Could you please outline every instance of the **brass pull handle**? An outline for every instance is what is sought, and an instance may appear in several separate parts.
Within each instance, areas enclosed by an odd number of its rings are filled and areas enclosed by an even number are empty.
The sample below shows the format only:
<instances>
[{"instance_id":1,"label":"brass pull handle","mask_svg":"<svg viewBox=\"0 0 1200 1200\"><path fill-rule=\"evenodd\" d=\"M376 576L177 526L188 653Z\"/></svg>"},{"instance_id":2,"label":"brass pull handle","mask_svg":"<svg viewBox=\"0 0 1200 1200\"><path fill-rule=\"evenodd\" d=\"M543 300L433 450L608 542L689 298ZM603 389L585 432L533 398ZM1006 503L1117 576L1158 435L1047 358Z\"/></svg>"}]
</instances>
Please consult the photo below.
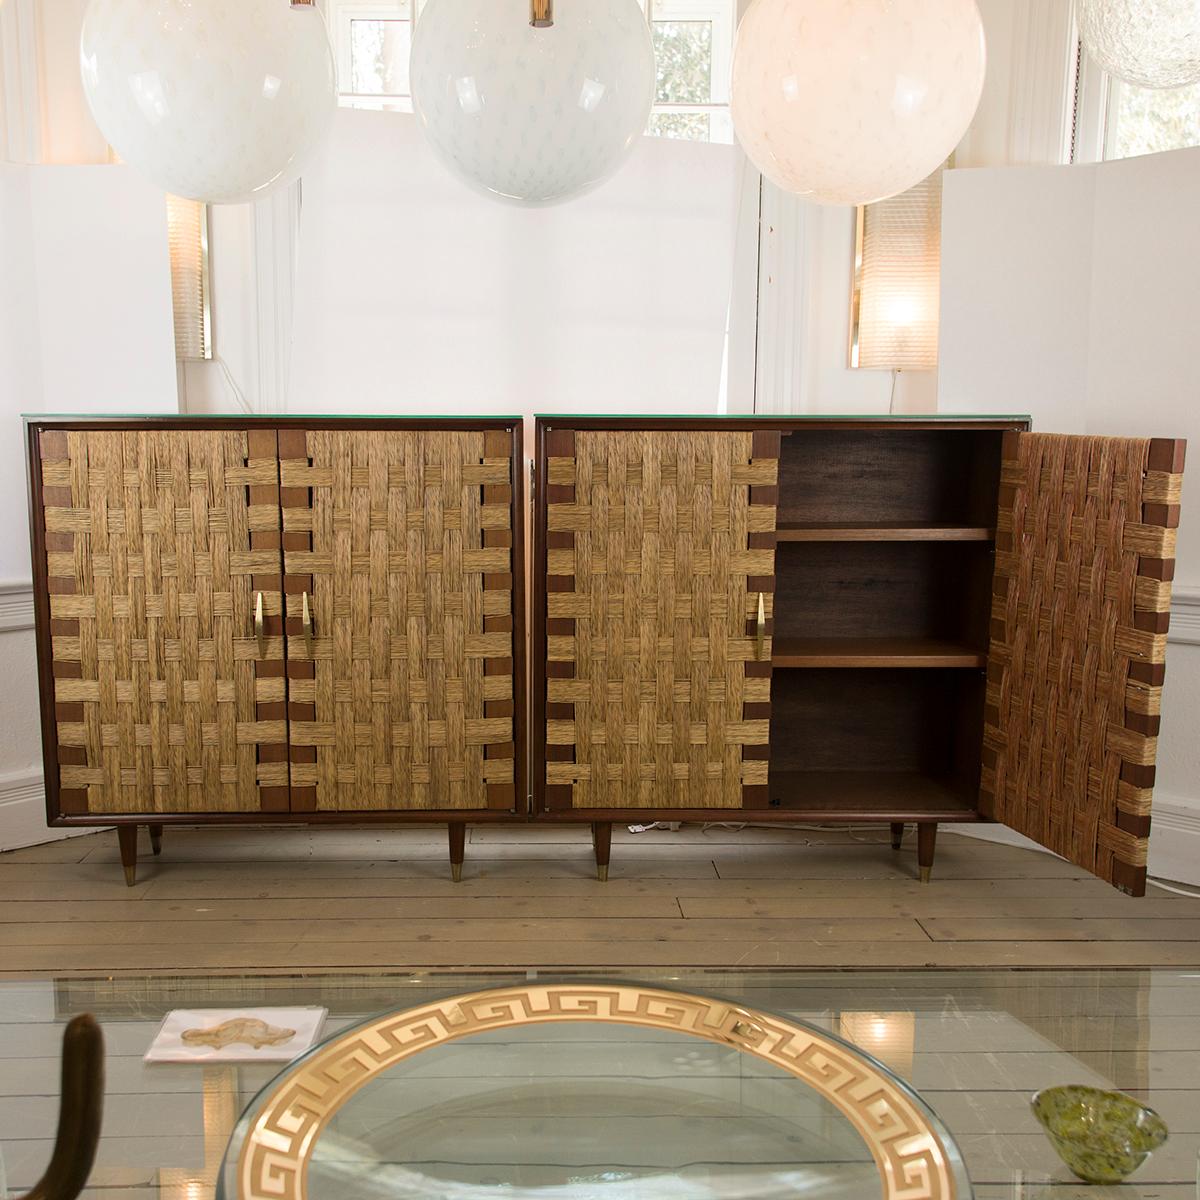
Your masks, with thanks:
<instances>
[{"instance_id":1,"label":"brass pull handle","mask_svg":"<svg viewBox=\"0 0 1200 1200\"><path fill-rule=\"evenodd\" d=\"M758 596L758 604L756 628L756 659L761 660L763 656L766 632L766 622L764 592L760 592Z\"/></svg>"},{"instance_id":2,"label":"brass pull handle","mask_svg":"<svg viewBox=\"0 0 1200 1200\"><path fill-rule=\"evenodd\" d=\"M264 606L264 595L260 590L256 597L254 623L260 658L266 656L266 650Z\"/></svg>"},{"instance_id":3,"label":"brass pull handle","mask_svg":"<svg viewBox=\"0 0 1200 1200\"><path fill-rule=\"evenodd\" d=\"M310 610L308 594L306 590L302 593L302 627L308 656L311 660L312 654L313 624Z\"/></svg>"}]
</instances>

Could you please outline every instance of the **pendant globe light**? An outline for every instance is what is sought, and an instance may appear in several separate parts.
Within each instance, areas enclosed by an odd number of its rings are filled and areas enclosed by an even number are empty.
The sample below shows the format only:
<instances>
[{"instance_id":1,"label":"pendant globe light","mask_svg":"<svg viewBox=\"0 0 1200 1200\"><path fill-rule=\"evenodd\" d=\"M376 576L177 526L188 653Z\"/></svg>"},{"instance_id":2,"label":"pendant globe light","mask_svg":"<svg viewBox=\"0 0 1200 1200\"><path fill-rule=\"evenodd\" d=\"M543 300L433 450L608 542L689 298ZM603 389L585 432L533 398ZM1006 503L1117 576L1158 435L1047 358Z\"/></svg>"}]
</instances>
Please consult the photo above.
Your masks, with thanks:
<instances>
[{"instance_id":1,"label":"pendant globe light","mask_svg":"<svg viewBox=\"0 0 1200 1200\"><path fill-rule=\"evenodd\" d=\"M337 104L335 67L323 17L313 4L279 0L89 0L81 37L81 70L84 88L96 124L120 158L171 194L207 203L232 203L255 199L298 175L302 162L327 128Z\"/></svg>"},{"instance_id":2,"label":"pendant globe light","mask_svg":"<svg viewBox=\"0 0 1200 1200\"><path fill-rule=\"evenodd\" d=\"M493 198L531 205L551 204L584 194L614 174L646 127L655 87L654 56L647 22L637 0L534 0L506 0L428 0L416 27L411 50L410 75L413 104L425 137L440 159L467 182Z\"/></svg>"},{"instance_id":3,"label":"pendant globe light","mask_svg":"<svg viewBox=\"0 0 1200 1200\"><path fill-rule=\"evenodd\" d=\"M1176 88L1200 82L1200 0L1081 0L1079 11L1080 34L1085 48L1104 70L1124 81L1147 88Z\"/></svg>"},{"instance_id":4,"label":"pendant globe light","mask_svg":"<svg viewBox=\"0 0 1200 1200\"><path fill-rule=\"evenodd\" d=\"M733 122L742 146L759 170L780 188L824 204L861 205L902 192L929 176L952 152L972 120L982 92L986 64L985 35L975 0L755 0L740 24L734 52L731 103Z\"/></svg>"}]
</instances>

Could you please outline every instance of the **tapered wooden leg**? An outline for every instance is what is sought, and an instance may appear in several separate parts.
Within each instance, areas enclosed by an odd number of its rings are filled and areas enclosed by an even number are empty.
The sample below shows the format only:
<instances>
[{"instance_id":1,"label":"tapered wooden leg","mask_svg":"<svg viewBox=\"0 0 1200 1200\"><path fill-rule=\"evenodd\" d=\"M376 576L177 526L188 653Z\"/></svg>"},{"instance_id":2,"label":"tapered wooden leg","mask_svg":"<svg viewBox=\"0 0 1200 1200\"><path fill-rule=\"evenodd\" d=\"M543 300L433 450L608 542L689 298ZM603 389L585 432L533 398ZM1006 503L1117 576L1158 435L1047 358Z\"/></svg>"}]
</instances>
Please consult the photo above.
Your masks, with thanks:
<instances>
[{"instance_id":1,"label":"tapered wooden leg","mask_svg":"<svg viewBox=\"0 0 1200 1200\"><path fill-rule=\"evenodd\" d=\"M934 859L937 831L937 823L930 822L918 824L918 860L921 883L929 883Z\"/></svg>"},{"instance_id":2,"label":"tapered wooden leg","mask_svg":"<svg viewBox=\"0 0 1200 1200\"><path fill-rule=\"evenodd\" d=\"M598 879L602 882L606 882L608 878L611 848L612 822L593 822L593 838Z\"/></svg>"},{"instance_id":3,"label":"tapered wooden leg","mask_svg":"<svg viewBox=\"0 0 1200 1200\"><path fill-rule=\"evenodd\" d=\"M163 824L149 824L148 829L151 843L152 853L156 856L160 855L162 850Z\"/></svg>"},{"instance_id":4,"label":"tapered wooden leg","mask_svg":"<svg viewBox=\"0 0 1200 1200\"><path fill-rule=\"evenodd\" d=\"M117 830L120 854L127 885L133 887L136 881L137 847L138 827L133 824L122 824L117 826Z\"/></svg>"},{"instance_id":5,"label":"tapered wooden leg","mask_svg":"<svg viewBox=\"0 0 1200 1200\"><path fill-rule=\"evenodd\" d=\"M892 849L898 851L901 847L904 831L904 823L900 822L892 822L890 826L891 830L891 843Z\"/></svg>"},{"instance_id":6,"label":"tapered wooden leg","mask_svg":"<svg viewBox=\"0 0 1200 1200\"><path fill-rule=\"evenodd\" d=\"M465 822L452 822L448 824L450 857L452 880L457 883L461 881L465 851L465 840L466 826Z\"/></svg>"}]
</instances>

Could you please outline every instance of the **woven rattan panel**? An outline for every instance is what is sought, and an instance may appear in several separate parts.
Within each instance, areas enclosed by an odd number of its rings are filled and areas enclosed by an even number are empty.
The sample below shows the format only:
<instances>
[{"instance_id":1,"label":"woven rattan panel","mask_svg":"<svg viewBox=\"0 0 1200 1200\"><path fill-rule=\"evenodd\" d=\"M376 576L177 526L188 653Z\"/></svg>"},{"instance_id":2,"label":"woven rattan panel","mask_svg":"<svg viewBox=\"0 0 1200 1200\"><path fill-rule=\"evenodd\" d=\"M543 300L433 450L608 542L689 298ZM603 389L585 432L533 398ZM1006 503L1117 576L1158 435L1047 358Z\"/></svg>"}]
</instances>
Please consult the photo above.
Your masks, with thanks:
<instances>
[{"instance_id":1,"label":"woven rattan panel","mask_svg":"<svg viewBox=\"0 0 1200 1200\"><path fill-rule=\"evenodd\" d=\"M702 431L551 431L547 435L547 649L546 804L553 808L740 808L749 794L766 795L770 690L770 636L755 637L760 593L767 619L772 609L779 434Z\"/></svg>"},{"instance_id":2,"label":"woven rattan panel","mask_svg":"<svg viewBox=\"0 0 1200 1200\"><path fill-rule=\"evenodd\" d=\"M513 721L512 440L505 431L304 431L280 432L287 609L292 810L512 809L515 803ZM306 637L303 604L307 592L311 622Z\"/></svg>"},{"instance_id":3,"label":"woven rattan panel","mask_svg":"<svg viewBox=\"0 0 1200 1200\"><path fill-rule=\"evenodd\" d=\"M42 431L39 438L61 811L68 816L89 813L235 812L260 810L264 794L287 796L277 474L274 432L175 431ZM266 637L255 635L255 597L263 592Z\"/></svg>"},{"instance_id":4,"label":"woven rattan panel","mask_svg":"<svg viewBox=\"0 0 1200 1200\"><path fill-rule=\"evenodd\" d=\"M1183 455L1181 442L1025 434L1006 434L1002 470L988 679L982 798L983 811L1114 884L1137 894L1144 890L1150 809Z\"/></svg>"}]
</instances>

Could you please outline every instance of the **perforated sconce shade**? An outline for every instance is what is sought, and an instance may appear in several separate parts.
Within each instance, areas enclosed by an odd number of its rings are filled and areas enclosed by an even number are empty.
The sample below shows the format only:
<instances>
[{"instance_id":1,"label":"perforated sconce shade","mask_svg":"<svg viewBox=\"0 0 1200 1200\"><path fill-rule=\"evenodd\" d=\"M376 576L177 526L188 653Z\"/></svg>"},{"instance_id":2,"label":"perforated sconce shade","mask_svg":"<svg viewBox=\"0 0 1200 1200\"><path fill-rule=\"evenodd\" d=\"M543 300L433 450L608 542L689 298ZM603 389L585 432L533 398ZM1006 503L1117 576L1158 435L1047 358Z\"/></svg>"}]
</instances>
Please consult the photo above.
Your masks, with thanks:
<instances>
[{"instance_id":1,"label":"perforated sconce shade","mask_svg":"<svg viewBox=\"0 0 1200 1200\"><path fill-rule=\"evenodd\" d=\"M169 245L176 354L177 361L212 359L207 205L174 196L167 196Z\"/></svg>"},{"instance_id":2,"label":"perforated sconce shade","mask_svg":"<svg viewBox=\"0 0 1200 1200\"><path fill-rule=\"evenodd\" d=\"M942 168L915 187L896 196L858 208L851 329L850 363L852 367L904 370L931 370L937 367L940 282L940 235Z\"/></svg>"}]
</instances>

